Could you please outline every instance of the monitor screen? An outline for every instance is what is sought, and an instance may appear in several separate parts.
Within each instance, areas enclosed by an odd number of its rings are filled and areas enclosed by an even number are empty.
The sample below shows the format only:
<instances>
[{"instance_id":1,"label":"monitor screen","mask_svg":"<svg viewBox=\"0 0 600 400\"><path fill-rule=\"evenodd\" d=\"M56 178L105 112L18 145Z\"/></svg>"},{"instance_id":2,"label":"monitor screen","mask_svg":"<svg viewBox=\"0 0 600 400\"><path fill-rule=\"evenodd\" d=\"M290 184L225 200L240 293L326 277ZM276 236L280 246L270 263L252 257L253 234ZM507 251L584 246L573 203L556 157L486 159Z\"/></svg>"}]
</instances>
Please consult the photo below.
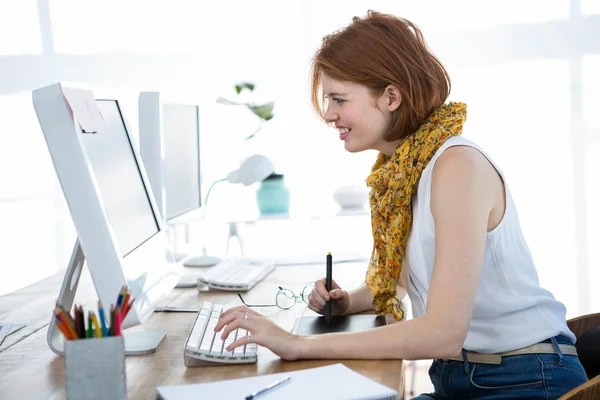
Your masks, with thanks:
<instances>
[{"instance_id":1,"label":"monitor screen","mask_svg":"<svg viewBox=\"0 0 600 400\"><path fill-rule=\"evenodd\" d=\"M194 210L201 206L199 141L199 130L198 107L194 105L172 104L164 104L163 111L163 124L164 164L163 168L164 178L164 187L166 202L166 219L169 220Z\"/></svg>"},{"instance_id":2,"label":"monitor screen","mask_svg":"<svg viewBox=\"0 0 600 400\"><path fill-rule=\"evenodd\" d=\"M98 101L92 92L56 83L33 91L33 103L78 236L59 293L58 301L68 309L72 308L82 267L87 265L100 301L107 307L114 302L123 286L127 285L135 302L120 326L124 329L141 324L150 316L160 300L170 292L180 279L174 270L175 263L161 215L154 198L144 166L129 132L121 103L113 96ZM125 344L126 352L139 354L156 348L165 337L160 332L156 335L140 331L137 339L132 337ZM48 345L56 354L64 354L65 342L53 318L48 329Z\"/></svg>"},{"instance_id":3,"label":"monitor screen","mask_svg":"<svg viewBox=\"0 0 600 400\"><path fill-rule=\"evenodd\" d=\"M100 191L101 200L113 231L122 256L127 255L158 232L159 228L129 140L119 105L116 100L96 100L104 121L103 127L98 133L82 135L82 140L93 170L94 176Z\"/></svg>"}]
</instances>

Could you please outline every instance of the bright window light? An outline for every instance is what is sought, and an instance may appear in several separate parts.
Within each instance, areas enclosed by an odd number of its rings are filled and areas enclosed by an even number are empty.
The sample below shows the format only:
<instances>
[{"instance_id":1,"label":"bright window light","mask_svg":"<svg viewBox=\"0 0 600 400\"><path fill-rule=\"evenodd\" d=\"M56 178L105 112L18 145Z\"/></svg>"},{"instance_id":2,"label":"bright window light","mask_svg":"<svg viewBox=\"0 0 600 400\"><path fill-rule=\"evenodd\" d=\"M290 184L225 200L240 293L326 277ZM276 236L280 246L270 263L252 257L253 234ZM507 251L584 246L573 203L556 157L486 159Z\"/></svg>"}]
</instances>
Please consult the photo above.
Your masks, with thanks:
<instances>
[{"instance_id":1,"label":"bright window light","mask_svg":"<svg viewBox=\"0 0 600 400\"><path fill-rule=\"evenodd\" d=\"M298 47L300 42L294 43L294 36L288 33L298 31L297 38L301 38L301 26L297 18L299 6L271 0L261 2L260 7L252 2L236 2L233 8L229 2L204 3L189 0L173 2L131 0L126 2L113 0L98 2L82 2L78 0L50 0L50 6L53 35L56 52L67 54L93 54L115 52L126 52L136 54L189 53L199 50L219 52L271 52L275 49L289 51Z\"/></svg>"},{"instance_id":2,"label":"bright window light","mask_svg":"<svg viewBox=\"0 0 600 400\"><path fill-rule=\"evenodd\" d=\"M600 55L587 55L582 58L582 80L583 110L584 126L591 127L596 127L596 132L588 129L587 136L593 138L600 139L600 112L600 74L597 72L600 71Z\"/></svg>"},{"instance_id":3,"label":"bright window light","mask_svg":"<svg viewBox=\"0 0 600 400\"><path fill-rule=\"evenodd\" d=\"M557 20L565 20L569 14L569 0L507 0L500 2L494 2L475 0L462 0L450 2L445 0L432 0L425 2L394 1L384 0L373 1L357 0L344 1L341 8L339 2L326 2L314 0L308 2L307 18L311 20L310 27L319 28L321 36L335 29L349 24L353 16L364 16L368 9L396 15L410 20L426 33L441 31L480 30L504 25L519 24L534 24Z\"/></svg>"},{"instance_id":4,"label":"bright window light","mask_svg":"<svg viewBox=\"0 0 600 400\"><path fill-rule=\"evenodd\" d=\"M0 110L2 110L2 118L0 118L0 170L5 171L0 177L1 198L9 199L45 196L55 192L56 177L42 132L35 114L31 98L31 92L22 92L11 95L0 95Z\"/></svg>"},{"instance_id":5,"label":"bright window light","mask_svg":"<svg viewBox=\"0 0 600 400\"><path fill-rule=\"evenodd\" d=\"M600 2L597 0L581 0L581 13L583 16L587 16L600 14Z\"/></svg>"},{"instance_id":6,"label":"bright window light","mask_svg":"<svg viewBox=\"0 0 600 400\"><path fill-rule=\"evenodd\" d=\"M37 0L21 0L17 1L6 1L0 2L0 39L0 56L17 55L34 55L41 54L42 50L41 36L37 4Z\"/></svg>"}]
</instances>

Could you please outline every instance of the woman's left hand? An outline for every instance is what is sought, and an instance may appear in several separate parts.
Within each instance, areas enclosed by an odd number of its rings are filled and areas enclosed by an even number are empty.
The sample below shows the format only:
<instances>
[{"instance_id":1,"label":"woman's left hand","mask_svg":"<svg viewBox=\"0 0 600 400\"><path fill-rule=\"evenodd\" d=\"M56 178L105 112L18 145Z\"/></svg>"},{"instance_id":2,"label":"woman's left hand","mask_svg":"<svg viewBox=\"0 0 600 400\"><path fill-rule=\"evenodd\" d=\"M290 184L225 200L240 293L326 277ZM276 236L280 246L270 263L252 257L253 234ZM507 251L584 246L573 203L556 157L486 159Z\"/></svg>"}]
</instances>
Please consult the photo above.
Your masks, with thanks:
<instances>
[{"instance_id":1,"label":"woman's left hand","mask_svg":"<svg viewBox=\"0 0 600 400\"><path fill-rule=\"evenodd\" d=\"M274 353L285 360L297 360L297 356L298 336L291 334L280 327L267 317L245 306L237 306L226 311L222 314L215 328L216 333L223 329L221 337L224 341L232 331L239 328L246 329L250 335L236 340L225 349L229 351L249 343L254 343L268 348Z\"/></svg>"}]
</instances>

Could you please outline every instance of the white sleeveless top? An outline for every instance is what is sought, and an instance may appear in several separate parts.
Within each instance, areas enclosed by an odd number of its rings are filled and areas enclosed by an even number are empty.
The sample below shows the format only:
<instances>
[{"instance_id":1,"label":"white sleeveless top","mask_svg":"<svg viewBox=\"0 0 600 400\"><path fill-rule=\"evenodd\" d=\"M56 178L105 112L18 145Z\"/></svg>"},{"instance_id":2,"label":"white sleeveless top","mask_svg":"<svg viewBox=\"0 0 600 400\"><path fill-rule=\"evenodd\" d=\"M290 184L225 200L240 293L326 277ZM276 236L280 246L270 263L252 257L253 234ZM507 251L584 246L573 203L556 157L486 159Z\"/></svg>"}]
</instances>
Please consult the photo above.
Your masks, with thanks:
<instances>
[{"instance_id":1,"label":"white sleeveless top","mask_svg":"<svg viewBox=\"0 0 600 400\"><path fill-rule=\"evenodd\" d=\"M556 300L550 292L540 287L534 262L520 228L517 212L502 172L477 145L459 135L447 140L435 154L423 171L419 183L417 193L412 199L413 221L407 247L406 261L403 270L402 279L412 304L413 317L425 315L434 262L435 248L435 233L434 222L430 207L432 176L433 168L438 157L449 147L459 145L472 147L484 154L496 169L504 182L506 197L506 208L504 216L496 228L487 233L483 263L471 323L463 346L465 350L487 353L497 353L525 347L557 335L562 334L575 341L575 337L566 324L566 307Z\"/></svg>"}]
</instances>

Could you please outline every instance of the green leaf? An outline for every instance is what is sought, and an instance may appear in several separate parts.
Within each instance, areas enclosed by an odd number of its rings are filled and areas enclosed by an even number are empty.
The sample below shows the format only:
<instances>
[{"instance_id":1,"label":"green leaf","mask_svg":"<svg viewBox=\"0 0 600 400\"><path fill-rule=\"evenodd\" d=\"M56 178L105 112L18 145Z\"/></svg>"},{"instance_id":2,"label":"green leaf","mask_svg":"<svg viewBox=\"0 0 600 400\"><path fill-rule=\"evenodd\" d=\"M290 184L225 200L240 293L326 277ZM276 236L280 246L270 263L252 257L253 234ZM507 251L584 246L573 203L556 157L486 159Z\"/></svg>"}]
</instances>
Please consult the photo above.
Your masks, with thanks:
<instances>
[{"instance_id":1,"label":"green leaf","mask_svg":"<svg viewBox=\"0 0 600 400\"><path fill-rule=\"evenodd\" d=\"M263 122L261 122L257 129L247 137L243 140L248 141L250 139L251 139L261 130Z\"/></svg>"},{"instance_id":2,"label":"green leaf","mask_svg":"<svg viewBox=\"0 0 600 400\"><path fill-rule=\"evenodd\" d=\"M241 82L243 83L236 84L235 87L236 93L239 94L241 93L243 89L247 89L251 91L253 91L255 87L256 86L252 83L246 82Z\"/></svg>"},{"instance_id":3,"label":"green leaf","mask_svg":"<svg viewBox=\"0 0 600 400\"><path fill-rule=\"evenodd\" d=\"M261 105L255 106L251 105L247 105L250 110L257 116L265 121L267 121L273 118L274 114L273 115L273 110L275 102L270 102Z\"/></svg>"},{"instance_id":4,"label":"green leaf","mask_svg":"<svg viewBox=\"0 0 600 400\"><path fill-rule=\"evenodd\" d=\"M245 105L245 103L240 103L234 102L222 97L218 97L216 101L218 103L228 105Z\"/></svg>"}]
</instances>

